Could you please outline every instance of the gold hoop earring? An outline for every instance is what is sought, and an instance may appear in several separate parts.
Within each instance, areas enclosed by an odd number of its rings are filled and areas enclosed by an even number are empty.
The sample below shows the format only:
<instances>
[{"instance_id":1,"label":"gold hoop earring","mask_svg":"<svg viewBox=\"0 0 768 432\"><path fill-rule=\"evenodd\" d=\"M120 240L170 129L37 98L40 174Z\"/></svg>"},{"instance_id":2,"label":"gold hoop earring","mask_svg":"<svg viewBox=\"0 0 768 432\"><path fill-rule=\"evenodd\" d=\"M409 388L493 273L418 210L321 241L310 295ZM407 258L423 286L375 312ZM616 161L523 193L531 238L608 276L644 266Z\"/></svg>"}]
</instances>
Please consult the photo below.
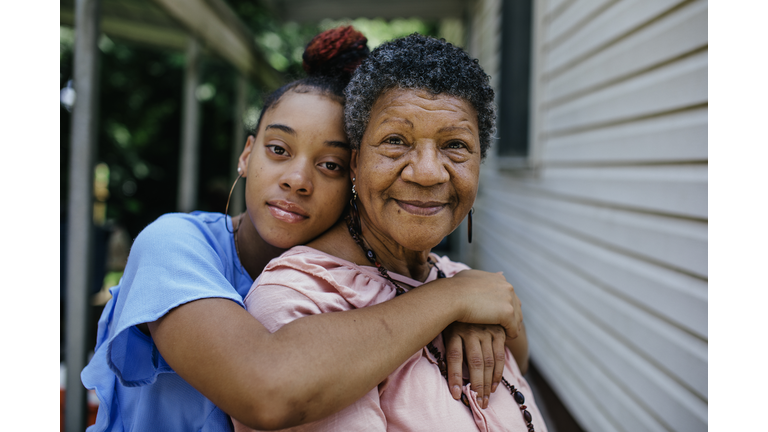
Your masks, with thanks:
<instances>
[{"instance_id":1,"label":"gold hoop earring","mask_svg":"<svg viewBox=\"0 0 768 432\"><path fill-rule=\"evenodd\" d=\"M224 213L226 217L228 214L228 210L231 198L231 196L237 184L237 183L241 177L245 177L241 174L242 169L239 166L237 170L238 171L238 175L235 180L232 187L231 187L227 200ZM231 231L227 227L228 232L233 234L235 231L234 232L234 227L233 225L233 230ZM239 226L238 224L238 228L239 230Z\"/></svg>"}]
</instances>

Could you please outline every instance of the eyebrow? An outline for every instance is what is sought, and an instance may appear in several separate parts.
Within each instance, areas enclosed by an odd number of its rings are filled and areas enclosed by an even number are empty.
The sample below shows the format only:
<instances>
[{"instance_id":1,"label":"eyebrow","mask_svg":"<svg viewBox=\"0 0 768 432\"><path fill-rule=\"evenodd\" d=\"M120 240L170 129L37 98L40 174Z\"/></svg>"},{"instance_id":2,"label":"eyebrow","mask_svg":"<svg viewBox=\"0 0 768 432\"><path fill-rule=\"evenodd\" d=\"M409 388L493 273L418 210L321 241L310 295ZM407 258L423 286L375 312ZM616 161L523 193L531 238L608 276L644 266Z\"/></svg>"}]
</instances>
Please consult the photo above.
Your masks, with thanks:
<instances>
[{"instance_id":1,"label":"eyebrow","mask_svg":"<svg viewBox=\"0 0 768 432\"><path fill-rule=\"evenodd\" d=\"M472 134L472 130L466 127L456 126L447 126L438 130L439 133L457 131L455 130L466 131Z\"/></svg>"},{"instance_id":2,"label":"eyebrow","mask_svg":"<svg viewBox=\"0 0 768 432\"><path fill-rule=\"evenodd\" d=\"M296 135L296 131L292 128L286 125L280 124L270 124L265 127L265 131L271 129L276 129L280 130L284 132L295 136Z\"/></svg>"},{"instance_id":3,"label":"eyebrow","mask_svg":"<svg viewBox=\"0 0 768 432\"><path fill-rule=\"evenodd\" d=\"M294 136L297 136L297 132L292 128L286 125L280 124L271 124L266 126L265 131L271 129L277 129ZM350 144L346 142L336 141L328 140L330 141L324 141L324 145L336 148L351 149Z\"/></svg>"}]
</instances>

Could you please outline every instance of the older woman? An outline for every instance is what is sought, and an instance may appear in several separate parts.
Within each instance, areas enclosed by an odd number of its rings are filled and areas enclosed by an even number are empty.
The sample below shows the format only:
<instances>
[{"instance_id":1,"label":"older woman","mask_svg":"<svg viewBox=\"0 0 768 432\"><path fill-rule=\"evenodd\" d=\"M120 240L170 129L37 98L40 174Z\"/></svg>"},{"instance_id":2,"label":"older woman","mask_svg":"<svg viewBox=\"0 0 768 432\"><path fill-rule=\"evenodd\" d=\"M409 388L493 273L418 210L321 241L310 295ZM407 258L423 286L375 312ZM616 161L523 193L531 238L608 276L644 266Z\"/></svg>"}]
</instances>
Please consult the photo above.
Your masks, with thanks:
<instances>
[{"instance_id":1,"label":"older woman","mask_svg":"<svg viewBox=\"0 0 768 432\"><path fill-rule=\"evenodd\" d=\"M345 121L353 149L351 167L353 196L349 216L311 244L293 248L269 264L245 300L248 310L272 331L301 316L365 307L383 302L434 279L453 276L468 267L429 252L469 214L477 194L481 159L486 155L494 129L495 110L488 76L463 50L444 42L416 34L382 45L359 67L346 91ZM500 430L523 431L546 430L529 388L508 348L503 354L505 365L502 384L489 401L479 397L468 383L452 392L446 387L445 348L440 335L403 364L381 384L351 406L323 420L299 427L303 430ZM442 308L445 303L435 303L434 308Z\"/></svg>"}]
</instances>

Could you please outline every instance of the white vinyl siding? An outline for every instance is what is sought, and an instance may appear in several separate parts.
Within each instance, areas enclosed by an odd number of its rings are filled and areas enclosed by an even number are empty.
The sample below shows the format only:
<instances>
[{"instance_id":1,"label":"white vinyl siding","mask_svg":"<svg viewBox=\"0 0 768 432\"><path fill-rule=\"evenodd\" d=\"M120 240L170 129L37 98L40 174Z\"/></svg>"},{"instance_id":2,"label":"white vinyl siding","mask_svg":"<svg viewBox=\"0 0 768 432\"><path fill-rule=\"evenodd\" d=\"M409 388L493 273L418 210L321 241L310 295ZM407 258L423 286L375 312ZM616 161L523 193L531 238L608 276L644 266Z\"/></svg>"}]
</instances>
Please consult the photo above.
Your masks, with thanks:
<instances>
[{"instance_id":1,"label":"white vinyl siding","mask_svg":"<svg viewBox=\"0 0 768 432\"><path fill-rule=\"evenodd\" d=\"M521 298L534 363L582 427L589 431L706 431L708 420L708 197L707 83L708 79L707 2L702 0L535 0L534 19L530 157L526 169L505 169L490 156L483 166L469 261L475 268L503 272ZM491 76L496 91L504 77L500 68L500 33L501 1L477 0L470 9L469 49Z\"/></svg>"}]
</instances>

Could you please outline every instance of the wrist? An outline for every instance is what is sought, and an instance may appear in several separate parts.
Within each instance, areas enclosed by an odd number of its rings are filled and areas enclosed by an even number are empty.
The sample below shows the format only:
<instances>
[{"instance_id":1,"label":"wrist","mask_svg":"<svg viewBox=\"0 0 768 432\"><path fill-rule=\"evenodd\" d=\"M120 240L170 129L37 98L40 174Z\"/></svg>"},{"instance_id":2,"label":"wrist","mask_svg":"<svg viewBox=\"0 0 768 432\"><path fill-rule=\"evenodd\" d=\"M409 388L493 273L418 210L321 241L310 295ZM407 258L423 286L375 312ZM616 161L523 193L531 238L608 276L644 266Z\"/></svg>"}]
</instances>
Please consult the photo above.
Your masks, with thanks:
<instances>
[{"instance_id":1,"label":"wrist","mask_svg":"<svg viewBox=\"0 0 768 432\"><path fill-rule=\"evenodd\" d=\"M443 278L425 284L413 292L421 291L421 293L426 299L427 304L431 305L432 308L437 309L445 321L445 327L451 323L457 321L461 321L468 313L468 307L463 299L461 291L461 286L455 278Z\"/></svg>"}]
</instances>

